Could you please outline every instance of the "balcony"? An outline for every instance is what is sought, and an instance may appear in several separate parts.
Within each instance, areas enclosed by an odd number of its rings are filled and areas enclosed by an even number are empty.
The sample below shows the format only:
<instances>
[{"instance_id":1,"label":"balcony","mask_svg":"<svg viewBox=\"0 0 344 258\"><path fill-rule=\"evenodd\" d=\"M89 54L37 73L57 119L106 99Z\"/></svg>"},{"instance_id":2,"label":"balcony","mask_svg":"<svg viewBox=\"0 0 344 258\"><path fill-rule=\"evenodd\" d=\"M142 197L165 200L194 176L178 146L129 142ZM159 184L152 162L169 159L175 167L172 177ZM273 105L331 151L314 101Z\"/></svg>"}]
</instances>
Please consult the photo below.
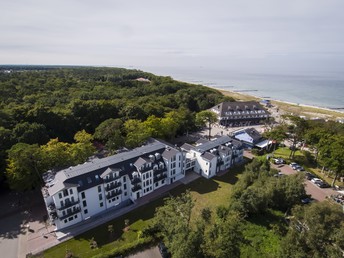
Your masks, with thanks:
<instances>
[{"instance_id":1,"label":"balcony","mask_svg":"<svg viewBox=\"0 0 344 258\"><path fill-rule=\"evenodd\" d=\"M142 189L141 186L142 185L134 185L136 186L132 187L132 192L135 192Z\"/></svg>"},{"instance_id":2,"label":"balcony","mask_svg":"<svg viewBox=\"0 0 344 258\"><path fill-rule=\"evenodd\" d=\"M121 182L117 182L113 184L109 184L111 185L105 187L106 192L107 191L110 191L121 186Z\"/></svg>"},{"instance_id":3,"label":"balcony","mask_svg":"<svg viewBox=\"0 0 344 258\"><path fill-rule=\"evenodd\" d=\"M121 178L120 176L114 177L116 176L112 176L108 177L108 176L103 179L105 183L111 182L112 181L117 180Z\"/></svg>"},{"instance_id":4,"label":"balcony","mask_svg":"<svg viewBox=\"0 0 344 258\"><path fill-rule=\"evenodd\" d=\"M141 182L141 178L140 177L136 177L132 179L131 182L132 184L136 184Z\"/></svg>"},{"instance_id":5,"label":"balcony","mask_svg":"<svg viewBox=\"0 0 344 258\"><path fill-rule=\"evenodd\" d=\"M47 208L49 212L53 212L56 211L56 207L54 203L52 203L48 205Z\"/></svg>"},{"instance_id":6,"label":"balcony","mask_svg":"<svg viewBox=\"0 0 344 258\"><path fill-rule=\"evenodd\" d=\"M64 205L57 209L59 210L63 210L67 208L71 207L79 203L79 201L78 200L73 202L69 201L71 202L66 202Z\"/></svg>"},{"instance_id":7,"label":"balcony","mask_svg":"<svg viewBox=\"0 0 344 258\"><path fill-rule=\"evenodd\" d=\"M154 176L158 176L162 174L167 171L166 168L163 168L159 169L153 170L153 174Z\"/></svg>"},{"instance_id":8,"label":"balcony","mask_svg":"<svg viewBox=\"0 0 344 258\"><path fill-rule=\"evenodd\" d=\"M51 221L53 221L58 218L57 214L54 210L53 212L49 212L49 216Z\"/></svg>"},{"instance_id":9,"label":"balcony","mask_svg":"<svg viewBox=\"0 0 344 258\"><path fill-rule=\"evenodd\" d=\"M167 174L165 173L158 176L155 176L153 180L154 182L155 183L166 178L167 178Z\"/></svg>"},{"instance_id":10,"label":"balcony","mask_svg":"<svg viewBox=\"0 0 344 258\"><path fill-rule=\"evenodd\" d=\"M63 220L80 212L80 208L78 207L72 211L68 212L67 214L63 216L59 216L59 219L62 220Z\"/></svg>"},{"instance_id":11,"label":"balcony","mask_svg":"<svg viewBox=\"0 0 344 258\"><path fill-rule=\"evenodd\" d=\"M122 194L122 190L119 190L115 191L111 193L106 194L106 198L109 199L110 199L119 195Z\"/></svg>"}]
</instances>

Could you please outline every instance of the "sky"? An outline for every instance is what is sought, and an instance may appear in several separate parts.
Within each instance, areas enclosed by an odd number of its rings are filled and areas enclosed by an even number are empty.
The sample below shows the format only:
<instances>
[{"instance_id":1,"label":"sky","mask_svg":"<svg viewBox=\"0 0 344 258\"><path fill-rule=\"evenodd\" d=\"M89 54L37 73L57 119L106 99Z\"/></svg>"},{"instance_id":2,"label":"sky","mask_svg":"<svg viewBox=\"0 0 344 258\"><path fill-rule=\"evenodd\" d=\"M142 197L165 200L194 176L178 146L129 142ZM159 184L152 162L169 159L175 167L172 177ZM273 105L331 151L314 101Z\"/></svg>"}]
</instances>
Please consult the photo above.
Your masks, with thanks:
<instances>
[{"instance_id":1,"label":"sky","mask_svg":"<svg viewBox=\"0 0 344 258\"><path fill-rule=\"evenodd\" d=\"M151 67L177 67L181 69L200 67L207 69L228 69L233 71L309 73L317 73L318 71L341 72L344 66L344 1L340 0L216 0L182 0L167 1L149 0L79 0L15 0L3 1L0 6L0 64L88 65L142 68Z\"/></svg>"}]
</instances>

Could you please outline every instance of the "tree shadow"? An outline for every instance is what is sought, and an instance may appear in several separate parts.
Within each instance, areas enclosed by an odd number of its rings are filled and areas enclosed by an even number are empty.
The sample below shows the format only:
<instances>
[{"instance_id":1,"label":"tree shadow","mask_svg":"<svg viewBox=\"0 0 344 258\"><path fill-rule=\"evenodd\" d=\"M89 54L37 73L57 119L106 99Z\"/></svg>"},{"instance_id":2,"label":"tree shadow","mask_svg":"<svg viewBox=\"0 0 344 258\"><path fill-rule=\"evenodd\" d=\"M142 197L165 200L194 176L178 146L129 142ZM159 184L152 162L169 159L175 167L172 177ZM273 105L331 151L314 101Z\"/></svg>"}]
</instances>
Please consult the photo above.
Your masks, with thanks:
<instances>
[{"instance_id":1,"label":"tree shadow","mask_svg":"<svg viewBox=\"0 0 344 258\"><path fill-rule=\"evenodd\" d=\"M7 239L13 239L17 238L20 234L24 234L26 233L26 229L24 224L22 223L25 219L25 215L21 213L17 213L13 215L5 218L0 219L0 238Z\"/></svg>"},{"instance_id":2,"label":"tree shadow","mask_svg":"<svg viewBox=\"0 0 344 258\"><path fill-rule=\"evenodd\" d=\"M245 167L243 163L242 165L233 166L235 167L228 169L230 170L222 175L220 175L213 178L216 180L222 182L228 183L232 185L234 185L239 179L239 177L237 177L245 171Z\"/></svg>"}]
</instances>

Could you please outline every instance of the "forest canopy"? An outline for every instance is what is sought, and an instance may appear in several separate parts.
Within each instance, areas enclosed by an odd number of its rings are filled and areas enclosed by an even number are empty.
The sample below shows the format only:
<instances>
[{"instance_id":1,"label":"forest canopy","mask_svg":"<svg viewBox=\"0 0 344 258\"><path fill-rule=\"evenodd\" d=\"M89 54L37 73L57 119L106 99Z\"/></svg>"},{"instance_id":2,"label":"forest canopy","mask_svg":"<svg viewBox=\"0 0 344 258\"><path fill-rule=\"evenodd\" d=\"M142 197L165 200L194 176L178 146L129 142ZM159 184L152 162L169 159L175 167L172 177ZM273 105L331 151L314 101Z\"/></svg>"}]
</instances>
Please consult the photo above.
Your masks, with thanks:
<instances>
[{"instance_id":1,"label":"forest canopy","mask_svg":"<svg viewBox=\"0 0 344 258\"><path fill-rule=\"evenodd\" d=\"M0 70L0 178L3 178L9 151L16 143L44 146L52 139L56 139L60 142L75 143L74 136L77 132L84 130L109 148L132 147L141 144L148 136L156 136L168 139L195 129L194 117L197 112L207 109L222 101L229 99L216 90L199 85L194 85L174 80L170 77L163 77L137 70L129 70L120 68L33 66L2 66ZM140 135L136 135L133 128L142 130ZM105 127L113 125L115 120L115 127L111 129ZM155 129L161 127L161 132Z\"/></svg>"}]
</instances>

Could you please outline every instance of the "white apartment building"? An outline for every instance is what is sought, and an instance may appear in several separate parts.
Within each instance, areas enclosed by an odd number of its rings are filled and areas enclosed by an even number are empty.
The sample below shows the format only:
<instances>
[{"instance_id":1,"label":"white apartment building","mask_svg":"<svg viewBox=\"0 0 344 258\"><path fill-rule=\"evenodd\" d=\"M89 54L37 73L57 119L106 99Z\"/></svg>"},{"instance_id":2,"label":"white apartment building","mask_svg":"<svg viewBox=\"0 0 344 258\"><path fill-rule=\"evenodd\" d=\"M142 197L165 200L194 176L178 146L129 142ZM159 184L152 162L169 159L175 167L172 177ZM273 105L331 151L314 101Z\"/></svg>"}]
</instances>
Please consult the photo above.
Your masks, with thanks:
<instances>
[{"instance_id":1,"label":"white apartment building","mask_svg":"<svg viewBox=\"0 0 344 258\"><path fill-rule=\"evenodd\" d=\"M196 145L185 144L180 147L185 153L185 170L187 171L192 170L207 178L211 178L221 171L228 169L235 163L240 163L243 159L243 146L241 142L232 138L228 136L216 136L213 140L207 141L209 140L201 139L195 143Z\"/></svg>"},{"instance_id":2,"label":"white apartment building","mask_svg":"<svg viewBox=\"0 0 344 258\"><path fill-rule=\"evenodd\" d=\"M46 173L43 177L46 184L42 189L44 199L51 223L55 224L57 230L70 226L87 219L95 215L110 209L119 209L130 204L140 197L144 196L165 185L170 184L184 177L185 173L183 168L184 160L184 152L156 140L152 139L148 144L130 151L118 154L105 158L92 160L83 164L68 168L54 173L50 171Z\"/></svg>"}]
</instances>

